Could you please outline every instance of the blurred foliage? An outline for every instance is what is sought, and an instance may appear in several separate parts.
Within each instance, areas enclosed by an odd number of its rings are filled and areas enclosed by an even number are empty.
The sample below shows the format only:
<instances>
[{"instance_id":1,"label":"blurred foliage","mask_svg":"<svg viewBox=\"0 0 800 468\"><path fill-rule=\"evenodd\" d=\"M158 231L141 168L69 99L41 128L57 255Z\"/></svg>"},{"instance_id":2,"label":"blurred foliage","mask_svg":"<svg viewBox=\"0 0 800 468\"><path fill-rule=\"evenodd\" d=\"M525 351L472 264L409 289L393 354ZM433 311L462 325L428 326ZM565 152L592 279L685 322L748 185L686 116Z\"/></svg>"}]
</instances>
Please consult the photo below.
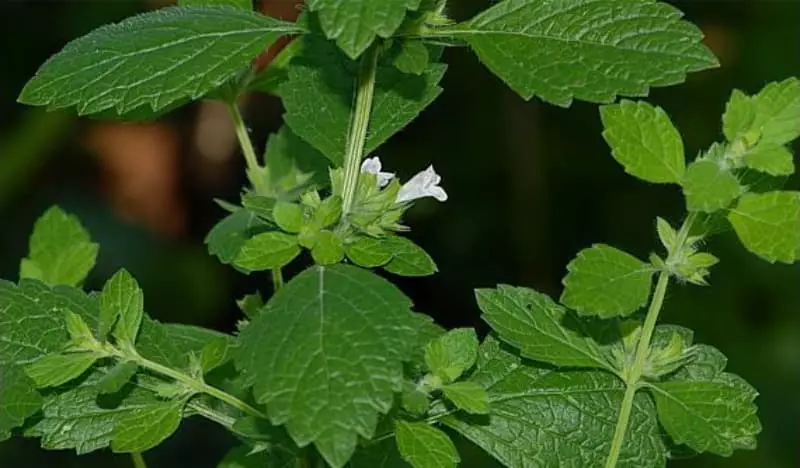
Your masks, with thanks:
<instances>
[{"instance_id":1,"label":"blurred foliage","mask_svg":"<svg viewBox=\"0 0 800 468\"><path fill-rule=\"evenodd\" d=\"M596 241L617 245L645 257L657 245L653 220L658 214L676 223L683 210L681 195L674 187L652 187L627 176L611 157L602 139L597 105L577 103L567 110L521 100L483 69L466 50L452 49L444 55L450 67L444 81L445 94L414 124L378 151L387 168L406 178L434 162L451 197L447 204L420 203L411 214L412 238L434 255L442 273L427 279L398 279L399 286L415 300L417 310L433 315L444 326L483 326L471 290L503 283L527 285L557 296L566 264L578 250ZM33 220L54 202L79 215L101 245L99 264L87 286L95 289L123 264L142 281L148 311L160 320L193 323L232 332L239 314L233 300L258 288L268 293L268 277L246 277L216 263L205 251L201 238L222 212L210 198L233 198L242 183L242 163L236 158L222 183L209 184L192 169L198 154L190 146L197 105L168 115L166 123L180 135L180 167L176 174L187 228L167 239L143 223L122 216L106 195L101 159L82 142L95 122L27 109L15 103L17 93L39 65L72 38L155 5L133 0L107 2L16 0L0 3L0 52L5 64L0 85L0 277L16 279L19 259L24 256ZM673 463L677 467L729 467L792 468L800 465L800 317L800 266L771 266L746 253L731 234L712 239L710 249L724 261L712 272L710 288L683 287L668 297L664 318L696 330L696 340L718 346L730 359L730 370L746 378L762 393L757 402L764 427L757 451L737 453L731 458L704 457ZM683 134L690 155L721 139L719 116L733 87L755 92L767 82L800 75L800 1L722 0L673 2L707 33L707 41L723 63L720 69L691 76L687 84L652 91L650 101L665 108ZM146 456L151 467L212 467L231 443L230 436L207 422L198 421ZM32 439L0 444L0 466L131 467L130 458L101 453L78 459L74 454L43 452ZM267 97L251 101L250 120L261 143L279 127L280 103ZM450 15L463 20L487 5L486 0L453 0Z\"/></svg>"}]
</instances>

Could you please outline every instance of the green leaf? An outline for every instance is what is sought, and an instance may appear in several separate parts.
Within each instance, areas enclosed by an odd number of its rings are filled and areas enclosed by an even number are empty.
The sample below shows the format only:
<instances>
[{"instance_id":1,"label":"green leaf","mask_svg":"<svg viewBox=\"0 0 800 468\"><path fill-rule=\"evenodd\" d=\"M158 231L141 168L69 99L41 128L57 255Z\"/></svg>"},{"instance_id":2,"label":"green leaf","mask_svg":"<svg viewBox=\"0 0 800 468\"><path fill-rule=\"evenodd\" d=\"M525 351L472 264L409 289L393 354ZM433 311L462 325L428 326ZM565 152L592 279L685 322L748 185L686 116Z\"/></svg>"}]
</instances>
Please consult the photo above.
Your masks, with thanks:
<instances>
[{"instance_id":1,"label":"green leaf","mask_svg":"<svg viewBox=\"0 0 800 468\"><path fill-rule=\"evenodd\" d=\"M249 11L253 9L253 4L252 0L178 0L178 5L183 7L198 6L229 6Z\"/></svg>"},{"instance_id":2,"label":"green leaf","mask_svg":"<svg viewBox=\"0 0 800 468\"><path fill-rule=\"evenodd\" d=\"M607 0L571 0L555 2L544 2L537 0L504 0L467 22L452 27L436 29L438 37L445 34L465 40L488 68L525 99L536 95L557 105L568 106L574 98L595 102L612 102L617 95L647 96L650 86L665 86L683 82L687 73L715 67L719 64L712 54L702 43L703 34L696 26L681 20L682 13L666 3Z\"/></svg>"},{"instance_id":3,"label":"green leaf","mask_svg":"<svg viewBox=\"0 0 800 468\"><path fill-rule=\"evenodd\" d=\"M322 265L330 265L338 263L342 261L344 257L344 248L341 239L332 231L323 230L318 233L315 244L311 250L312 257L317 264Z\"/></svg>"},{"instance_id":4,"label":"green leaf","mask_svg":"<svg viewBox=\"0 0 800 468\"><path fill-rule=\"evenodd\" d=\"M0 364L0 403L0 434L7 434L13 429L23 425L24 421L38 412L42 405L42 398L36 390L34 383L19 367L9 364Z\"/></svg>"},{"instance_id":5,"label":"green leaf","mask_svg":"<svg viewBox=\"0 0 800 468\"><path fill-rule=\"evenodd\" d=\"M728 457L737 449L754 449L756 445L756 436L762 429L756 414L757 408L753 402L757 395L757 391L737 375L723 372L727 360L719 351L709 346L698 345L698 358L683 369L670 381L656 382L648 385L655 400L660 421L675 443L684 444L698 452L709 452Z\"/></svg>"},{"instance_id":6,"label":"green leaf","mask_svg":"<svg viewBox=\"0 0 800 468\"><path fill-rule=\"evenodd\" d=\"M130 453L143 452L159 445L176 431L180 424L185 400L175 400L151 405L128 412L117 420L112 434L111 447L114 452L121 453Z\"/></svg>"},{"instance_id":7,"label":"green leaf","mask_svg":"<svg viewBox=\"0 0 800 468\"><path fill-rule=\"evenodd\" d=\"M744 162L747 167L774 176L785 176L792 175L795 171L794 158L790 150L784 146L771 144L760 144L747 152L744 156Z\"/></svg>"},{"instance_id":8,"label":"green leaf","mask_svg":"<svg viewBox=\"0 0 800 468\"><path fill-rule=\"evenodd\" d=\"M504 285L500 285L497 289L476 290L476 296L484 318L498 334L501 339L518 348L525 357L559 366L596 368L613 370L597 343L584 330L585 325L572 314L545 295L529 289Z\"/></svg>"},{"instance_id":9,"label":"green leaf","mask_svg":"<svg viewBox=\"0 0 800 468\"><path fill-rule=\"evenodd\" d=\"M203 348L200 355L200 361L202 369L206 373L214 369L219 367L229 360L230 340L228 336L220 336L209 341Z\"/></svg>"},{"instance_id":10,"label":"green leaf","mask_svg":"<svg viewBox=\"0 0 800 468\"><path fill-rule=\"evenodd\" d=\"M461 461L454 444L444 432L425 423L397 421L396 428L396 438L398 448L403 458L415 468L440 468L455 467Z\"/></svg>"},{"instance_id":11,"label":"green leaf","mask_svg":"<svg viewBox=\"0 0 800 468\"><path fill-rule=\"evenodd\" d=\"M113 394L123 389L131 380L138 370L138 365L132 361L120 361L96 384L100 394Z\"/></svg>"},{"instance_id":12,"label":"green leaf","mask_svg":"<svg viewBox=\"0 0 800 468\"><path fill-rule=\"evenodd\" d=\"M322 187L329 184L329 161L322 153L293 132L289 126L283 125L279 131L268 139L264 158L267 163L268 182L264 184L269 189L269 193L265 194L279 200L291 201L295 200L304 192L315 187ZM266 219L272 219L270 214ZM244 205L254 211L252 207Z\"/></svg>"},{"instance_id":13,"label":"green leaf","mask_svg":"<svg viewBox=\"0 0 800 468\"><path fill-rule=\"evenodd\" d=\"M475 382L464 381L466 382L458 382L443 386L442 390L446 398L458 408L472 414L489 414L489 399L486 390Z\"/></svg>"},{"instance_id":14,"label":"green leaf","mask_svg":"<svg viewBox=\"0 0 800 468\"><path fill-rule=\"evenodd\" d=\"M277 225L283 230L289 233L299 233L306 222L305 217L304 209L300 204L279 201L273 208L272 215Z\"/></svg>"},{"instance_id":15,"label":"green leaf","mask_svg":"<svg viewBox=\"0 0 800 468\"><path fill-rule=\"evenodd\" d=\"M344 57L332 44L317 37L306 36L301 39L300 49L289 70L289 81L279 89L286 109L285 121L294 132L320 151L336 166L342 166L347 144L347 136L353 109L358 65ZM445 65L433 64L420 76L403 74L390 65L380 64L377 73L373 105L364 153L369 154L419 115L442 91L438 84L444 74Z\"/></svg>"},{"instance_id":16,"label":"green leaf","mask_svg":"<svg viewBox=\"0 0 800 468\"><path fill-rule=\"evenodd\" d=\"M246 317L251 319L258 315L264 304L263 299L260 293L256 292L257 293L246 295L241 299L236 302L239 308L246 316Z\"/></svg>"},{"instance_id":17,"label":"green leaf","mask_svg":"<svg viewBox=\"0 0 800 468\"><path fill-rule=\"evenodd\" d=\"M235 261L235 265L249 271L258 271L279 268L288 264L301 252L295 236L279 232L266 232L255 236L245 241Z\"/></svg>"},{"instance_id":18,"label":"green leaf","mask_svg":"<svg viewBox=\"0 0 800 468\"><path fill-rule=\"evenodd\" d=\"M59 53L46 62L24 88L19 98L20 103L32 105L45 105L51 108L76 107L80 115L96 113L113 108L119 113L125 113L146 105L156 111L184 98L197 99L226 82L282 35L301 32L297 26L249 11L220 7L195 7L191 8L167 8L135 16L120 23L104 26L70 43Z\"/></svg>"},{"instance_id":19,"label":"green leaf","mask_svg":"<svg viewBox=\"0 0 800 468\"><path fill-rule=\"evenodd\" d=\"M624 100L618 104L601 106L601 116L604 127L603 136L611 148L614 158L624 166L626 172L640 179L655 183L681 183L685 169L685 160L683 143L680 135L663 109L651 105L643 101L636 102Z\"/></svg>"},{"instance_id":20,"label":"green leaf","mask_svg":"<svg viewBox=\"0 0 800 468\"><path fill-rule=\"evenodd\" d=\"M35 382L38 388L55 387L73 380L82 375L98 360L98 356L92 352L82 352L80 353L58 354L53 354L45 356L30 364L25 367L26 374Z\"/></svg>"},{"instance_id":21,"label":"green leaf","mask_svg":"<svg viewBox=\"0 0 800 468\"><path fill-rule=\"evenodd\" d=\"M84 228L76 217L68 214L58 207L52 207L36 221L29 245L29 256L22 261L20 274L20 278L38 279L47 284L73 286L82 283L95 264L99 246L91 241L89 234Z\"/></svg>"},{"instance_id":22,"label":"green leaf","mask_svg":"<svg viewBox=\"0 0 800 468\"><path fill-rule=\"evenodd\" d=\"M756 95L752 97L755 115L748 131L757 132L760 136L760 141L778 145L784 145L800 136L800 79L793 77L780 82L771 83L766 86Z\"/></svg>"},{"instance_id":23,"label":"green leaf","mask_svg":"<svg viewBox=\"0 0 800 468\"><path fill-rule=\"evenodd\" d=\"M424 73L430 62L430 55L427 47L422 41L416 40L405 40L399 42L399 50L397 54L393 59L393 63L396 68L402 72L416 75L420 75Z\"/></svg>"},{"instance_id":24,"label":"green leaf","mask_svg":"<svg viewBox=\"0 0 800 468\"><path fill-rule=\"evenodd\" d=\"M214 226L205 239L209 252L217 257L222 263L229 264L234 262L247 239L268 229L269 225L254 213L246 210L239 210L229 215Z\"/></svg>"},{"instance_id":25,"label":"green leaf","mask_svg":"<svg viewBox=\"0 0 800 468\"><path fill-rule=\"evenodd\" d=\"M288 79L288 70L290 62L298 52L300 40L293 40L280 51L269 63L265 69L255 77L249 84L248 89L252 91L270 94L280 96L279 89Z\"/></svg>"},{"instance_id":26,"label":"green leaf","mask_svg":"<svg viewBox=\"0 0 800 468\"><path fill-rule=\"evenodd\" d=\"M739 90L734 90L726 106L726 110L723 116L723 132L728 141L732 142L749 131L754 121L756 110L754 100L749 96Z\"/></svg>"},{"instance_id":27,"label":"green leaf","mask_svg":"<svg viewBox=\"0 0 800 468\"><path fill-rule=\"evenodd\" d=\"M775 191L762 194L748 193L743 196L736 207L730 210L728 218L742 243L749 251L770 262L792 263L800 259L800 192L782 191Z\"/></svg>"},{"instance_id":28,"label":"green leaf","mask_svg":"<svg viewBox=\"0 0 800 468\"><path fill-rule=\"evenodd\" d=\"M478 340L474 329L462 328L449 331L437 339L429 343L425 349L425 361L428 369L446 383L451 382L457 379L474 365L477 358Z\"/></svg>"},{"instance_id":29,"label":"green leaf","mask_svg":"<svg viewBox=\"0 0 800 468\"><path fill-rule=\"evenodd\" d=\"M295 468L301 465L304 460L300 459L295 455L280 449L261 451L253 453L253 448L247 445L243 445L230 450L215 468Z\"/></svg>"},{"instance_id":30,"label":"green leaf","mask_svg":"<svg viewBox=\"0 0 800 468\"><path fill-rule=\"evenodd\" d=\"M276 425L284 424L294 441L301 446L313 441L327 462L334 467L342 467L354 452L359 436L371 440L378 421L378 413L387 413L392 406L394 394L402 389L403 361L411 353L415 334L410 310L411 303L397 288L378 276L352 266L338 265L330 267L312 267L294 278L276 293L264 309L240 335L239 346L233 353L238 366L243 372L258 402L266 404L271 421Z\"/></svg>"},{"instance_id":31,"label":"green leaf","mask_svg":"<svg viewBox=\"0 0 800 468\"><path fill-rule=\"evenodd\" d=\"M649 265L622 251L607 245L597 244L578 253L577 257L568 265L568 273L563 281L565 288L561 297L561 303L575 310L581 315L595 315L605 318L630 315L644 305L649 298L654 270Z\"/></svg>"},{"instance_id":32,"label":"green leaf","mask_svg":"<svg viewBox=\"0 0 800 468\"><path fill-rule=\"evenodd\" d=\"M419 389L417 385L413 382L405 382L400 401L402 409L414 416L418 417L424 415L430 406L430 398L428 393Z\"/></svg>"},{"instance_id":33,"label":"green leaf","mask_svg":"<svg viewBox=\"0 0 800 468\"><path fill-rule=\"evenodd\" d=\"M93 340L94 338L91 330L81 316L71 311L66 311L64 317L67 330L72 341Z\"/></svg>"},{"instance_id":34,"label":"green leaf","mask_svg":"<svg viewBox=\"0 0 800 468\"><path fill-rule=\"evenodd\" d=\"M100 296L100 335L102 340L111 329L114 337L118 340L132 344L136 342L144 313L144 299L143 292L136 281L130 273L123 269L115 274L105 285Z\"/></svg>"},{"instance_id":35,"label":"green leaf","mask_svg":"<svg viewBox=\"0 0 800 468\"><path fill-rule=\"evenodd\" d=\"M383 242L379 239L363 236L365 237L359 237L352 243L346 246L346 255L354 264L367 268L373 268L382 266L389 262L392 258L392 253Z\"/></svg>"},{"instance_id":36,"label":"green leaf","mask_svg":"<svg viewBox=\"0 0 800 468\"><path fill-rule=\"evenodd\" d=\"M385 249L392 252L392 259L383 268L392 273L403 276L416 277L432 275L439 270L434 261L424 250L409 239L401 236L392 235L382 240L383 245Z\"/></svg>"},{"instance_id":37,"label":"green leaf","mask_svg":"<svg viewBox=\"0 0 800 468\"><path fill-rule=\"evenodd\" d=\"M444 424L460 433L509 468L526 468L531 466L562 467L596 467L605 465L625 389L624 382L605 371L562 371L521 359L501 345L496 339L489 336L481 347L477 369L469 379L487 390L489 396L490 414L488 418L480 418L460 413L443 418ZM647 394L640 393L635 396L626 441L623 445L617 467L662 468L666 465L666 450L652 401Z\"/></svg>"},{"instance_id":38,"label":"green leaf","mask_svg":"<svg viewBox=\"0 0 800 468\"><path fill-rule=\"evenodd\" d=\"M447 330L436 324L430 316L419 313L412 313L412 320L416 334L416 338L412 348L412 353L409 360L414 373L422 375L427 372L427 365L425 361L425 357L427 345L445 334Z\"/></svg>"},{"instance_id":39,"label":"green leaf","mask_svg":"<svg viewBox=\"0 0 800 468\"><path fill-rule=\"evenodd\" d=\"M308 0L307 4L310 10L318 13L320 25L326 36L330 39L335 39L338 46L351 58L358 58L372 43L376 36L387 38L391 37L405 19L407 10L416 10L420 4L420 0L385 0L378 2L371 0L349 0L345 2L338 0Z\"/></svg>"},{"instance_id":40,"label":"green leaf","mask_svg":"<svg viewBox=\"0 0 800 468\"><path fill-rule=\"evenodd\" d=\"M708 160L699 160L690 164L682 184L687 204L688 210L709 213L718 211L727 207L736 200L743 191L736 177L731 171L714 161Z\"/></svg>"},{"instance_id":41,"label":"green leaf","mask_svg":"<svg viewBox=\"0 0 800 468\"><path fill-rule=\"evenodd\" d=\"M342 214L342 205L343 201L341 197L337 195L332 195L321 202L315 211L313 222L318 225L324 227L329 227L339 222Z\"/></svg>"}]
</instances>

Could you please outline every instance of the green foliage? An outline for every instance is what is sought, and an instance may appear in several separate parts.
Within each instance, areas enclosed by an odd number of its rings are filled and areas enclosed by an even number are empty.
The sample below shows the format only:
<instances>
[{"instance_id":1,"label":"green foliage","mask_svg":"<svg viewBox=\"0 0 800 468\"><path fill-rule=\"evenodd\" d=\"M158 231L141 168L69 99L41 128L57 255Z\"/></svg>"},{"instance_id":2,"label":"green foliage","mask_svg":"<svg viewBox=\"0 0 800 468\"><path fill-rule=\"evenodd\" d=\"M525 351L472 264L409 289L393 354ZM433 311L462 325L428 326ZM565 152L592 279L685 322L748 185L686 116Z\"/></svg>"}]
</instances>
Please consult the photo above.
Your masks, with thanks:
<instances>
[{"instance_id":1,"label":"green foliage","mask_svg":"<svg viewBox=\"0 0 800 468\"><path fill-rule=\"evenodd\" d=\"M179 0L177 5L182 6L229 6L245 10L252 10L253 4L252 0Z\"/></svg>"},{"instance_id":2,"label":"green foliage","mask_svg":"<svg viewBox=\"0 0 800 468\"><path fill-rule=\"evenodd\" d=\"M186 402L180 399L166 402L151 404L125 414L116 421L112 435L111 447L114 452L128 453L143 452L156 446L176 431L182 418L182 409Z\"/></svg>"},{"instance_id":3,"label":"green foliage","mask_svg":"<svg viewBox=\"0 0 800 468\"><path fill-rule=\"evenodd\" d=\"M473 382L464 381L466 382L458 382L443 386L442 391L445 397L457 408L473 414L490 414L488 394L485 389L481 386Z\"/></svg>"},{"instance_id":4,"label":"green foliage","mask_svg":"<svg viewBox=\"0 0 800 468\"><path fill-rule=\"evenodd\" d=\"M33 363L26 366L25 370L28 376L35 382L37 387L41 388L58 386L70 381L82 375L96 362L98 358L94 353L86 352L79 353L57 354L46 355Z\"/></svg>"},{"instance_id":5,"label":"green foliage","mask_svg":"<svg viewBox=\"0 0 800 468\"><path fill-rule=\"evenodd\" d=\"M255 236L244 242L234 262L236 266L249 271L258 271L283 267L293 260L301 251L296 237L279 232L266 232Z\"/></svg>"},{"instance_id":6,"label":"green foliage","mask_svg":"<svg viewBox=\"0 0 800 468\"><path fill-rule=\"evenodd\" d=\"M447 383L457 380L461 375L475 364L477 357L478 340L474 330L470 329L457 329L448 332L435 340L430 342L425 349L425 361L427 368L443 382Z\"/></svg>"},{"instance_id":7,"label":"green foliage","mask_svg":"<svg viewBox=\"0 0 800 468\"><path fill-rule=\"evenodd\" d=\"M746 194L730 212L728 218L744 246L752 252L770 262L780 261L786 263L793 263L800 259L800 192L770 192L763 194Z\"/></svg>"},{"instance_id":8,"label":"green foliage","mask_svg":"<svg viewBox=\"0 0 800 468\"><path fill-rule=\"evenodd\" d=\"M456 448L448 436L443 432L425 423L415 423L398 421L396 429L397 444L402 457L415 468L439 468L456 467L460 459Z\"/></svg>"},{"instance_id":9,"label":"green foliage","mask_svg":"<svg viewBox=\"0 0 800 468\"><path fill-rule=\"evenodd\" d=\"M2 401L2 409L0 409L0 441L4 440L10 436L11 430L21 426L28 417L32 416L41 409L42 398L35 388L34 382L18 367L12 364L5 363L0 365L0 401Z\"/></svg>"}]
</instances>

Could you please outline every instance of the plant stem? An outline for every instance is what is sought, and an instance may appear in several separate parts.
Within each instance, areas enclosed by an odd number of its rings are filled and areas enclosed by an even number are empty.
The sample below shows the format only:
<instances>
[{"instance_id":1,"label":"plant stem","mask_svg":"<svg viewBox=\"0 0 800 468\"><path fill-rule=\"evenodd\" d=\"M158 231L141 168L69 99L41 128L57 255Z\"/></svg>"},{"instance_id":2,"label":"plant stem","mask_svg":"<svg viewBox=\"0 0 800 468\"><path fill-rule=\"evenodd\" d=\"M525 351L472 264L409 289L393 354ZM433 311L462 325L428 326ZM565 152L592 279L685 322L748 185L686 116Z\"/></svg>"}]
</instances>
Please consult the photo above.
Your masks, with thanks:
<instances>
[{"instance_id":1,"label":"plant stem","mask_svg":"<svg viewBox=\"0 0 800 468\"><path fill-rule=\"evenodd\" d=\"M272 274L273 294L279 290L283 285L283 277L282 272L280 268L276 268L271 270Z\"/></svg>"},{"instance_id":2,"label":"plant stem","mask_svg":"<svg viewBox=\"0 0 800 468\"><path fill-rule=\"evenodd\" d=\"M147 468L147 465L141 453L137 452L135 452L131 454L131 455L133 462L135 468Z\"/></svg>"},{"instance_id":3,"label":"plant stem","mask_svg":"<svg viewBox=\"0 0 800 468\"><path fill-rule=\"evenodd\" d=\"M377 45L373 45L362 57L357 86L357 91L354 108L349 126L347 147L344 162L343 205L342 212L344 218L351 211L354 202L367 135L372 108L377 69L378 49Z\"/></svg>"},{"instance_id":4,"label":"plant stem","mask_svg":"<svg viewBox=\"0 0 800 468\"><path fill-rule=\"evenodd\" d=\"M640 378L650 350L650 344L664 300L668 287L670 276L669 272L663 270L659 275L657 283L645 320L637 346L633 363L629 373L627 373L626 389L621 406L610 451L606 461L605 468L615 468L625 439L636 392L641 386ZM693 223L696 218L695 213L690 213L684 222L678 234L675 248L667 261L673 260L672 256L680 254L684 247Z\"/></svg>"}]
</instances>

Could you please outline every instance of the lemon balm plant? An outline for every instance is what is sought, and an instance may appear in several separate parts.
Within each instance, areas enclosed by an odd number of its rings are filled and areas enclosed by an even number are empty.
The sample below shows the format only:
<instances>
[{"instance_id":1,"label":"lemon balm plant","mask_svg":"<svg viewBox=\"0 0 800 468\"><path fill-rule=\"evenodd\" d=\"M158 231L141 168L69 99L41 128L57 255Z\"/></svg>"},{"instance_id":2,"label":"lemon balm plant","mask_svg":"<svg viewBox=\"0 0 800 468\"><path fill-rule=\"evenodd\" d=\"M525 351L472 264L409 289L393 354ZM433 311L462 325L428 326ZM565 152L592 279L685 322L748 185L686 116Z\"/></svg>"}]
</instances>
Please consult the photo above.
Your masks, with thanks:
<instances>
[{"instance_id":1,"label":"lemon balm plant","mask_svg":"<svg viewBox=\"0 0 800 468\"><path fill-rule=\"evenodd\" d=\"M219 467L443 467L476 465L456 447L469 443L487 452L497 465L511 467L662 467L673 457L708 452L728 457L736 449L754 449L760 428L755 405L756 391L739 376L725 372L726 358L712 346L694 343L690 329L660 323L668 287L706 284L717 258L703 249L705 238L732 227L746 249L768 261L791 263L800 259L800 193L779 189L795 168L787 144L800 135L800 81L791 78L751 94L734 91L723 116L723 139L687 164L681 136L661 108L617 96L645 96L650 87L677 84L689 73L718 65L701 41L703 35L672 6L651 0L502 0L463 24L447 19L443 0L308 0L298 22L290 23L253 13L249 0L182 0L179 4L98 29L72 42L42 66L20 94L22 104L75 109L79 114L124 119L152 118L192 100L213 99L227 103L246 163L248 183L238 200L220 203L230 212L206 237L209 252L244 275L269 271L273 286L266 302L258 291L237 301L243 314L236 335L152 320L143 310L143 292L130 274L120 270L97 292L80 288L100 250L77 219L54 206L36 222L18 282L0 281L0 437L38 437L45 449L73 449L79 454L105 449L129 454L143 467L147 451L170 437L187 417L206 418L227 428L240 443L219 463ZM559 302L531 289L505 285L476 291L477 302L493 332L481 340L472 329L443 330L424 315L385 277L432 275L438 270L431 256L405 236L404 215L420 197L447 200L446 185L432 165L407 181L399 181L372 152L437 99L445 69L440 53L446 47L468 47L495 74L520 95L567 107L574 99L600 103L605 138L615 159L633 176L653 184L672 184L685 195L687 214L678 224L660 218L653 222L660 245L647 261L602 243L586 248L569 264ZM283 99L286 126L270 138L261 158L251 142L236 100L249 92L268 92ZM265 71L256 72L253 59L283 35L295 38ZM284 278L282 269L292 261L310 265L294 278Z\"/></svg>"}]
</instances>

